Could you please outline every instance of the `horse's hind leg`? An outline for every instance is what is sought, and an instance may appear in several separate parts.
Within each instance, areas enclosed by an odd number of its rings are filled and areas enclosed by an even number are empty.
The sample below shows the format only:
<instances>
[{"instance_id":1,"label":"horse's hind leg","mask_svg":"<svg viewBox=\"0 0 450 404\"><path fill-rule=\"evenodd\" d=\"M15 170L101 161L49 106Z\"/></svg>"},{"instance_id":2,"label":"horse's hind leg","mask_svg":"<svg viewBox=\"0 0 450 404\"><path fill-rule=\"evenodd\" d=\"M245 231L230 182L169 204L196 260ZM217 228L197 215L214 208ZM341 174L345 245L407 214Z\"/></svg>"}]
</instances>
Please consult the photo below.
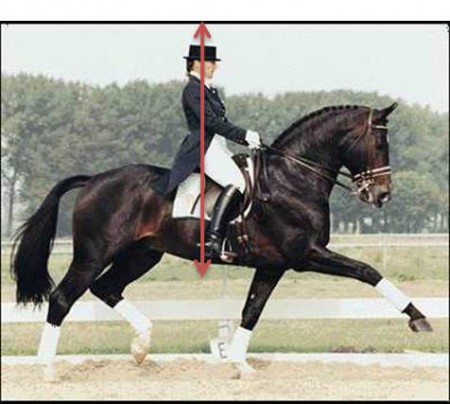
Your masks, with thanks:
<instances>
[{"instance_id":1,"label":"horse's hind leg","mask_svg":"<svg viewBox=\"0 0 450 404\"><path fill-rule=\"evenodd\" d=\"M91 286L90 291L109 306L117 311L130 323L134 330L136 335L131 344L131 352L138 365L144 360L150 347L151 339L151 323L149 319L143 315L140 311L124 298L122 294L126 286L146 273L159 262L163 254L159 252L146 248L144 243L140 242L132 245L119 255L114 258L112 267L94 282Z\"/></svg>"},{"instance_id":2,"label":"horse's hind leg","mask_svg":"<svg viewBox=\"0 0 450 404\"><path fill-rule=\"evenodd\" d=\"M42 334L38 352L38 360L44 367L44 375L45 379L50 381L55 379L54 363L59 339L60 327L64 319L75 302L88 288L104 267L100 260L94 259L80 259L75 256L66 275L50 296L47 320Z\"/></svg>"},{"instance_id":3,"label":"horse's hind leg","mask_svg":"<svg viewBox=\"0 0 450 404\"><path fill-rule=\"evenodd\" d=\"M409 298L376 270L367 264L357 261L336 253L332 252L327 249L317 249L311 254L309 264L305 269L327 274L348 277L356 279L366 283L372 286L402 313L407 314L410 318L408 325L414 332L427 331L432 331L432 327L421 312L416 308Z\"/></svg>"}]
</instances>

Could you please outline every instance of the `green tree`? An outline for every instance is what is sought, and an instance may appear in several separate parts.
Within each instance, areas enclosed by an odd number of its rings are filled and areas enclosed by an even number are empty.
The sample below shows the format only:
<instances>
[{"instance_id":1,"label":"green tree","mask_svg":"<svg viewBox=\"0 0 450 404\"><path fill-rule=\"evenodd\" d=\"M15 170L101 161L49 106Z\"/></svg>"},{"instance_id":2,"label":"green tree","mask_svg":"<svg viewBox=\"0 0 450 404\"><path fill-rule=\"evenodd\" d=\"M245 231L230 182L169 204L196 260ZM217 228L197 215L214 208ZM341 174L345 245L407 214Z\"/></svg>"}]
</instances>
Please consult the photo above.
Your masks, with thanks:
<instances>
[{"instance_id":1,"label":"green tree","mask_svg":"<svg viewBox=\"0 0 450 404\"><path fill-rule=\"evenodd\" d=\"M428 228L432 224L436 214L441 212L442 204L440 188L433 180L432 176L425 174L420 174L415 171L405 171L394 174L393 200L385 207L389 220L389 227L394 232L407 232L416 233Z\"/></svg>"},{"instance_id":2,"label":"green tree","mask_svg":"<svg viewBox=\"0 0 450 404\"><path fill-rule=\"evenodd\" d=\"M15 212L18 200L27 207L26 216L33 212L53 185L63 178L77 174L95 174L127 164L144 163L169 167L182 140L188 131L181 105L182 81L154 84L139 79L120 87L115 83L105 86L95 86L24 74L14 75L2 74L1 110L2 114L2 189L9 200L8 211ZM337 189L332 193L331 202L334 230L371 232L382 231L448 231L448 114L439 114L429 109L406 103L400 99L400 106L390 118L391 162L393 169L394 201L382 210L371 208ZM234 95L226 98L227 114L231 121L244 128L259 131L264 142L269 144L286 128L306 114L329 105L356 104L380 108L391 104L394 99L374 93L337 90L314 92L290 92L268 98L261 94ZM69 234L73 196L64 199L60 212L60 234ZM409 222L419 209L422 219ZM246 151L242 146L232 145L236 152ZM409 219L400 219L403 212Z\"/></svg>"}]
</instances>

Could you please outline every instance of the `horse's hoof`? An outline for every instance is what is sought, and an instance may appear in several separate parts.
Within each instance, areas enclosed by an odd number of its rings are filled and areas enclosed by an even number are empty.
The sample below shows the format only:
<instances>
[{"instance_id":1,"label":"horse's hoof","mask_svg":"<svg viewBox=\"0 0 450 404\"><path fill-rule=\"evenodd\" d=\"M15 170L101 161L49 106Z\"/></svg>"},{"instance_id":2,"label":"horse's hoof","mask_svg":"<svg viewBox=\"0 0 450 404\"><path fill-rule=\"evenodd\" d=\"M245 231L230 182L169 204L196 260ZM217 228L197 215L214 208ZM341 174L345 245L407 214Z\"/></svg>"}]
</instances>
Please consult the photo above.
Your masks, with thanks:
<instances>
[{"instance_id":1,"label":"horse's hoof","mask_svg":"<svg viewBox=\"0 0 450 404\"><path fill-rule=\"evenodd\" d=\"M246 361L242 362L237 362L233 363L233 364L239 372L239 378L242 379L249 379L253 378L256 374L256 373L255 369L250 366Z\"/></svg>"},{"instance_id":2,"label":"horse's hoof","mask_svg":"<svg viewBox=\"0 0 450 404\"><path fill-rule=\"evenodd\" d=\"M146 357L149 350L151 341L150 332L145 332L140 334L132 340L131 347L131 352L134 359L139 366L142 363Z\"/></svg>"},{"instance_id":3,"label":"horse's hoof","mask_svg":"<svg viewBox=\"0 0 450 404\"><path fill-rule=\"evenodd\" d=\"M427 320L426 318L420 318L418 319L409 321L408 324L412 331L417 332L432 332L433 330L430 324Z\"/></svg>"}]
</instances>

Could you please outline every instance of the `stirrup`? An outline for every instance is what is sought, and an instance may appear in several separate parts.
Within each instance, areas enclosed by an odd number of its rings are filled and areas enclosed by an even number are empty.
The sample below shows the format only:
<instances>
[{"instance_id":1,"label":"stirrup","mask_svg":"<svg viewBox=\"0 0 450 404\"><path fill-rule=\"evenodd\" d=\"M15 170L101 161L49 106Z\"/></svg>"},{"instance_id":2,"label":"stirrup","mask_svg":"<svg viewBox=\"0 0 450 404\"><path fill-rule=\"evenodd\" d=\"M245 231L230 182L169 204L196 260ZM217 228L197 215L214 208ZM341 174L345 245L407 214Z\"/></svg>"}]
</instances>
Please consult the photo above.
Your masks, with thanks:
<instances>
[{"instance_id":1,"label":"stirrup","mask_svg":"<svg viewBox=\"0 0 450 404\"><path fill-rule=\"evenodd\" d=\"M234 262L234 260L238 255L237 253L230 251L225 251L225 247L227 240L226 236L223 240L222 245L220 256L220 259L224 262L230 263Z\"/></svg>"}]
</instances>

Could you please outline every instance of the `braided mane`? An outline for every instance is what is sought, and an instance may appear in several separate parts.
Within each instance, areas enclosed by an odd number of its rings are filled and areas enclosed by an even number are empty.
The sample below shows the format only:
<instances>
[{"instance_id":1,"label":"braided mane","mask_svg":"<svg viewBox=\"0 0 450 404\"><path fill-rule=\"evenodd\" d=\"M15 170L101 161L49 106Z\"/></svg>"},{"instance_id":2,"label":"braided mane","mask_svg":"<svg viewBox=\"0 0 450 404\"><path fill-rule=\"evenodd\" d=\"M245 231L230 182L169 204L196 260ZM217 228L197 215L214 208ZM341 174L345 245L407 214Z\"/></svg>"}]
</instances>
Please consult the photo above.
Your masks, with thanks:
<instances>
[{"instance_id":1,"label":"braided mane","mask_svg":"<svg viewBox=\"0 0 450 404\"><path fill-rule=\"evenodd\" d=\"M317 124L319 119L330 113L344 111L352 111L360 109L366 107L355 105L341 105L337 106L328 106L323 108L319 110L314 111L301 118L292 124L286 129L277 137L273 143L273 147L284 141L294 130L302 132L312 127Z\"/></svg>"}]
</instances>

